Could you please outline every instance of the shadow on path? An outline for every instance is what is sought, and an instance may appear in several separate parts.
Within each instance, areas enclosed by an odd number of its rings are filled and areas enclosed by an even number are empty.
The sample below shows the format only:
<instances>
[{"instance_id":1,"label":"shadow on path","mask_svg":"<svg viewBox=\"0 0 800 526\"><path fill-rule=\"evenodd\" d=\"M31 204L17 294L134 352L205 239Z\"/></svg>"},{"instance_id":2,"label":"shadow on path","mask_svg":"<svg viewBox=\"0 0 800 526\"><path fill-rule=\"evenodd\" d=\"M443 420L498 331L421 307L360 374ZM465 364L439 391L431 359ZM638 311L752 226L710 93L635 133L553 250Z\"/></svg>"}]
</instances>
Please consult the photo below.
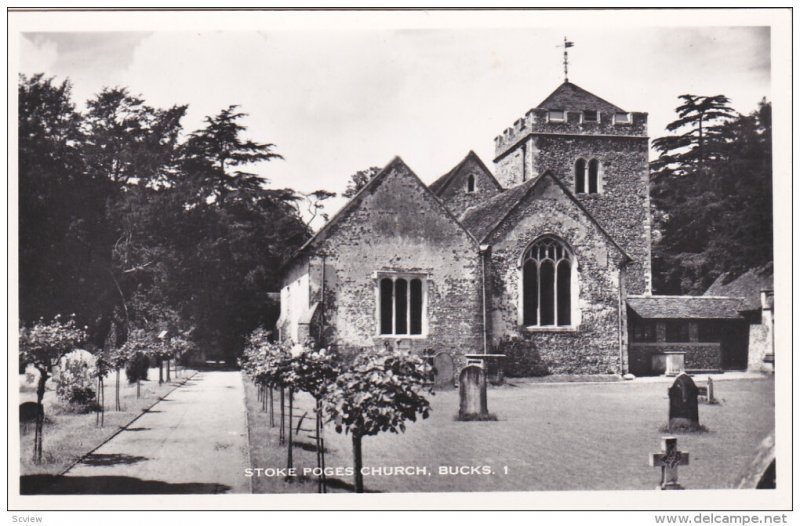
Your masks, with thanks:
<instances>
[{"instance_id":1,"label":"shadow on path","mask_svg":"<svg viewBox=\"0 0 800 526\"><path fill-rule=\"evenodd\" d=\"M148 459L147 457L130 455L118 453L112 454L99 454L95 453L88 456L81 461L81 464L92 466L103 466L126 465L134 464Z\"/></svg>"},{"instance_id":2,"label":"shadow on path","mask_svg":"<svg viewBox=\"0 0 800 526\"><path fill-rule=\"evenodd\" d=\"M20 490L22 495L48 494L53 495L84 494L124 495L139 494L215 494L228 492L231 488L226 485L214 483L167 483L162 481L144 480L132 477L116 476L96 476L88 477L45 475L28 475L20 477Z\"/></svg>"}]
</instances>

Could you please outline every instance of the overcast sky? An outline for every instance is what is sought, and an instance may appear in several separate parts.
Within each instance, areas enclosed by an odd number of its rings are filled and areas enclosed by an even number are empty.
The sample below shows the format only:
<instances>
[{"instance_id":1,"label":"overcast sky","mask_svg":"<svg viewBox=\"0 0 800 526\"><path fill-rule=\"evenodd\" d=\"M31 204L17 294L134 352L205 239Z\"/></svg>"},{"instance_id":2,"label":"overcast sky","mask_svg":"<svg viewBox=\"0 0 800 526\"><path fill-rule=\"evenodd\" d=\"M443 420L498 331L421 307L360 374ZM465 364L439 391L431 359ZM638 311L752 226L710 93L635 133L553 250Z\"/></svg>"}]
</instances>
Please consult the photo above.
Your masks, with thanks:
<instances>
[{"instance_id":1,"label":"overcast sky","mask_svg":"<svg viewBox=\"0 0 800 526\"><path fill-rule=\"evenodd\" d=\"M351 173L370 166L382 166L399 154L425 182L430 182L457 164L472 148L491 169L495 136L543 99L563 81L560 44L565 35L576 44L570 51L570 81L629 111L642 111L650 113L650 137L658 137L673 116L678 94L727 95L736 111L751 112L762 97L770 98L770 29L762 27L718 27L662 28L634 25L626 27L506 27L370 29L303 28L230 31L24 32L19 46L22 73L42 73L72 80L74 99L79 106L105 86L126 86L153 106L190 105L184 128L189 132L201 126L203 117L232 104L240 104L247 117L248 136L260 142L273 142L286 161L267 162L256 171L269 178L273 186L309 191L319 188L342 192ZM341 203L338 199L328 210L334 212Z\"/></svg>"}]
</instances>

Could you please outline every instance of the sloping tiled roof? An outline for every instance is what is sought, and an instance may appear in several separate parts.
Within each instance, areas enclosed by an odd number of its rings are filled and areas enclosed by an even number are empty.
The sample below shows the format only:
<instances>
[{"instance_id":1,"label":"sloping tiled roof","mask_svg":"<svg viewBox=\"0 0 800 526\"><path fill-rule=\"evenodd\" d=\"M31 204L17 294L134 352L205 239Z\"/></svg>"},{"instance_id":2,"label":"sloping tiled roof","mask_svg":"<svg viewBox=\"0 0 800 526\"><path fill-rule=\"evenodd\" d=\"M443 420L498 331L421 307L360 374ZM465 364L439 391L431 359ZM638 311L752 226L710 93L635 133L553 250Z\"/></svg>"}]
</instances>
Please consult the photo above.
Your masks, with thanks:
<instances>
[{"instance_id":1,"label":"sloping tiled roof","mask_svg":"<svg viewBox=\"0 0 800 526\"><path fill-rule=\"evenodd\" d=\"M496 186L497 188L502 190L502 187L486 166L475 152L472 150L452 169L429 185L429 189L437 195L441 195L441 193L454 178L469 161L474 161Z\"/></svg>"},{"instance_id":2,"label":"sloping tiled roof","mask_svg":"<svg viewBox=\"0 0 800 526\"><path fill-rule=\"evenodd\" d=\"M729 273L725 273L719 276L703 295L710 296L734 296L743 298L741 310L759 310L761 306L760 294L762 290L774 290L773 275L773 264L769 263L760 268L751 269L735 277Z\"/></svg>"},{"instance_id":3,"label":"sloping tiled roof","mask_svg":"<svg viewBox=\"0 0 800 526\"><path fill-rule=\"evenodd\" d=\"M742 299L734 297L683 296L628 296L627 305L639 316L646 319L741 319L739 312Z\"/></svg>"},{"instance_id":4,"label":"sloping tiled roof","mask_svg":"<svg viewBox=\"0 0 800 526\"><path fill-rule=\"evenodd\" d=\"M613 104L569 82L564 82L542 102L538 106L538 108L557 110L575 111L596 110L603 112L624 112L624 110Z\"/></svg>"},{"instance_id":5,"label":"sloping tiled roof","mask_svg":"<svg viewBox=\"0 0 800 526\"><path fill-rule=\"evenodd\" d=\"M535 184L538 179L534 178L524 183L506 190L479 204L466 210L459 219L463 226L479 241L484 239L496 226L502 219L527 193Z\"/></svg>"},{"instance_id":6,"label":"sloping tiled roof","mask_svg":"<svg viewBox=\"0 0 800 526\"><path fill-rule=\"evenodd\" d=\"M507 189L478 205L468 208L461 216L458 221L480 242L486 239L494 230L500 226L507 216L539 182L548 177L552 179L555 183L574 204L578 207L622 255L625 259L632 261L631 257L625 251L560 180L549 171L514 187Z\"/></svg>"}]
</instances>

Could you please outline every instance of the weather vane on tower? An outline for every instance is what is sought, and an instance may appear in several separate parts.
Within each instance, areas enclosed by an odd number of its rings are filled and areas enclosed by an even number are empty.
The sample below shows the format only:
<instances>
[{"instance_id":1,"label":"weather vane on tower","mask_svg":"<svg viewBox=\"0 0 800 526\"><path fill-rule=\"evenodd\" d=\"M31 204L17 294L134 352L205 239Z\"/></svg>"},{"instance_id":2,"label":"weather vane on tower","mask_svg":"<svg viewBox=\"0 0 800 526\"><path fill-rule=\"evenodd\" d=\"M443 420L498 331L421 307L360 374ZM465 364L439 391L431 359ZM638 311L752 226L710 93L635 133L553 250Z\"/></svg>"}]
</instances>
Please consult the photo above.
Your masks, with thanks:
<instances>
[{"instance_id":1,"label":"weather vane on tower","mask_svg":"<svg viewBox=\"0 0 800 526\"><path fill-rule=\"evenodd\" d=\"M568 53L567 49L574 46L574 42L568 41L565 35L563 45L564 50L563 54L564 56L563 60L564 70L564 74L565 82L568 82ZM561 45L557 47L562 47Z\"/></svg>"}]
</instances>

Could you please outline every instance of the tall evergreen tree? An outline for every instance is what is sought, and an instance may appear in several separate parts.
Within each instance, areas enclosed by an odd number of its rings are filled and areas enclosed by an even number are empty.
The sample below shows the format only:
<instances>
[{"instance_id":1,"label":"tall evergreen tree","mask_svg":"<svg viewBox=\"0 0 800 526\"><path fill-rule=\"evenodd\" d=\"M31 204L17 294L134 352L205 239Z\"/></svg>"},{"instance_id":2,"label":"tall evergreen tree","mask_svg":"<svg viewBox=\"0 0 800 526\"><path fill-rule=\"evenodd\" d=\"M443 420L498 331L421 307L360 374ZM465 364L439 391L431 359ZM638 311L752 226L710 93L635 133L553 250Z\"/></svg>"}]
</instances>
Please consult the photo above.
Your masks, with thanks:
<instances>
[{"instance_id":1,"label":"tall evergreen tree","mask_svg":"<svg viewBox=\"0 0 800 526\"><path fill-rule=\"evenodd\" d=\"M682 95L683 104L677 108L678 118L667 126L667 130L677 133L652 141L660 156L651 163L651 192L654 220L654 238L653 255L654 289L658 294L700 294L723 272L736 273L772 260L771 137L768 103L763 102L757 112L746 116L734 115L725 96L704 97L691 95Z\"/></svg>"}]
</instances>

